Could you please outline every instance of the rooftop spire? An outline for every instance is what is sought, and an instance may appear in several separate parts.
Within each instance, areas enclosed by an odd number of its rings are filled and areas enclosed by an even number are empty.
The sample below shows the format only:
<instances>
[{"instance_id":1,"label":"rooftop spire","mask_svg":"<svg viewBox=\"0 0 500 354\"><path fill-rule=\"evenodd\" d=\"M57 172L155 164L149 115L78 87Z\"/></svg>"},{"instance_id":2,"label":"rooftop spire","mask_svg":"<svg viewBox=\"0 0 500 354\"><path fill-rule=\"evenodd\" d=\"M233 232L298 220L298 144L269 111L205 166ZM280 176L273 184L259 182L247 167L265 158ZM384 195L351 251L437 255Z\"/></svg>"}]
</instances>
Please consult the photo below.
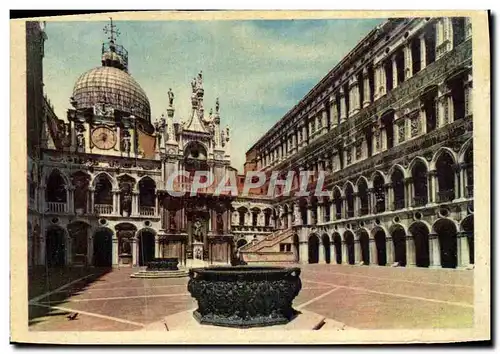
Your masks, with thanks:
<instances>
[{"instance_id":1,"label":"rooftop spire","mask_svg":"<svg viewBox=\"0 0 500 354\"><path fill-rule=\"evenodd\" d=\"M110 23L106 25L105 26L103 29L104 33L108 34L108 40L111 42L109 43L114 43L116 38L120 35L120 33L115 24L113 24L113 21L111 16L110 19Z\"/></svg>"},{"instance_id":2,"label":"rooftop spire","mask_svg":"<svg viewBox=\"0 0 500 354\"><path fill-rule=\"evenodd\" d=\"M109 24L105 25L103 29L104 33L108 35L107 39L110 41L107 43L103 43L102 48L102 62L103 66L108 66L117 68L128 72L128 53L124 47L115 43L116 40L120 33L110 16L110 20Z\"/></svg>"}]
</instances>

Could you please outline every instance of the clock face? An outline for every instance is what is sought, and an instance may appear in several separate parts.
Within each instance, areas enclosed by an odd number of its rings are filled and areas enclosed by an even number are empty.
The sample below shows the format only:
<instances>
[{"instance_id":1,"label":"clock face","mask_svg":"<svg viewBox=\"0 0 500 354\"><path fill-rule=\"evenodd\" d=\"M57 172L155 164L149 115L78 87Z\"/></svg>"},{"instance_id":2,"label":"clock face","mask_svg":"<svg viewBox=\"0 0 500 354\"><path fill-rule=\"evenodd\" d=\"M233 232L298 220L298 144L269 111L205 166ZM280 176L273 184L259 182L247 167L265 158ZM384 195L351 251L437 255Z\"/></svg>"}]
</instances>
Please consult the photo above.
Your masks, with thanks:
<instances>
[{"instance_id":1,"label":"clock face","mask_svg":"<svg viewBox=\"0 0 500 354\"><path fill-rule=\"evenodd\" d=\"M99 127L94 129L92 133L92 141L94 145L100 149L105 150L110 149L114 147L117 141L116 134L113 130L106 127Z\"/></svg>"}]
</instances>

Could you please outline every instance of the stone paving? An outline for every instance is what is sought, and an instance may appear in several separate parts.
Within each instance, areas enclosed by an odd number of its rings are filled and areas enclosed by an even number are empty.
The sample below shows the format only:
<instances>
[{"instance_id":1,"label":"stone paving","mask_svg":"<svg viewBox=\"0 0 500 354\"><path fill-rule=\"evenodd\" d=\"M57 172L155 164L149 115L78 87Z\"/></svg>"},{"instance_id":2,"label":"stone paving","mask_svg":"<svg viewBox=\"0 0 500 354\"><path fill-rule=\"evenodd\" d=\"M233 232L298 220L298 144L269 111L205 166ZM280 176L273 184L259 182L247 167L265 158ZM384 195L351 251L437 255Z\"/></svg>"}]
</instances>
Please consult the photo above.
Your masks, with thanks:
<instances>
[{"instance_id":1,"label":"stone paving","mask_svg":"<svg viewBox=\"0 0 500 354\"><path fill-rule=\"evenodd\" d=\"M328 319L344 324L346 328L365 329L404 329L461 328L473 327L473 271L459 270L337 265L322 264L318 265L301 265L303 288L295 300L294 307L321 315ZM41 294L31 299L30 312L30 330L39 331L122 331L139 330L168 316L196 308L196 303L187 291L188 278L158 279L146 279L130 278L130 274L138 270L121 268L82 279L49 294ZM76 320L67 320L66 315L78 312Z\"/></svg>"}]
</instances>

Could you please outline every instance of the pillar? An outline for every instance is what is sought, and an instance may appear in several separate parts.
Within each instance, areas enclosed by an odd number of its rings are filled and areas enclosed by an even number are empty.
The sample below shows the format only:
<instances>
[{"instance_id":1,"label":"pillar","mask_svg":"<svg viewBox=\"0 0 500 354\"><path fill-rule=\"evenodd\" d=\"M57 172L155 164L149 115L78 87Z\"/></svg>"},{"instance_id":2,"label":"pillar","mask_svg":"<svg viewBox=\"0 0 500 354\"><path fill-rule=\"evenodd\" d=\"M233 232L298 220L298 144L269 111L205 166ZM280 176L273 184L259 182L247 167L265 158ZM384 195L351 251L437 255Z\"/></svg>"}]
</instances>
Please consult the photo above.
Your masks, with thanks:
<instances>
[{"instance_id":1,"label":"pillar","mask_svg":"<svg viewBox=\"0 0 500 354\"><path fill-rule=\"evenodd\" d=\"M65 264L68 266L72 264L72 238L68 236L70 235L65 235Z\"/></svg>"},{"instance_id":2,"label":"pillar","mask_svg":"<svg viewBox=\"0 0 500 354\"><path fill-rule=\"evenodd\" d=\"M330 113L331 121L331 127L335 128L338 124L338 116L337 105L336 100L334 95L331 99Z\"/></svg>"},{"instance_id":3,"label":"pillar","mask_svg":"<svg viewBox=\"0 0 500 354\"><path fill-rule=\"evenodd\" d=\"M112 190L113 207L112 212L113 214L118 215L119 213L119 195L120 191L118 190ZM133 198L132 201L133 203ZM133 209L133 206L132 207Z\"/></svg>"},{"instance_id":4,"label":"pillar","mask_svg":"<svg viewBox=\"0 0 500 354\"><path fill-rule=\"evenodd\" d=\"M137 243L138 239L134 237L134 238L131 239L132 246L131 244L132 254L132 265L134 266L138 266L138 248Z\"/></svg>"},{"instance_id":5,"label":"pillar","mask_svg":"<svg viewBox=\"0 0 500 354\"><path fill-rule=\"evenodd\" d=\"M341 246L342 258L342 263L345 264L349 264L348 254L347 245L345 242L345 241L342 240Z\"/></svg>"},{"instance_id":6,"label":"pillar","mask_svg":"<svg viewBox=\"0 0 500 354\"><path fill-rule=\"evenodd\" d=\"M407 42L404 47L404 51L405 71L405 76L404 74L405 80L406 80L412 77L413 73L413 63L411 47L409 42Z\"/></svg>"},{"instance_id":7,"label":"pillar","mask_svg":"<svg viewBox=\"0 0 500 354\"><path fill-rule=\"evenodd\" d=\"M346 119L346 105L343 88L342 90L341 88L339 93L340 95L340 121L341 123L345 121Z\"/></svg>"},{"instance_id":8,"label":"pillar","mask_svg":"<svg viewBox=\"0 0 500 354\"><path fill-rule=\"evenodd\" d=\"M436 203L437 179L437 174L436 170L433 170L428 172L428 204L432 204Z\"/></svg>"},{"instance_id":9,"label":"pillar","mask_svg":"<svg viewBox=\"0 0 500 354\"><path fill-rule=\"evenodd\" d=\"M365 68L363 68L363 90L364 88L363 97L363 108L364 108L370 105L370 94L371 96L369 81L368 70Z\"/></svg>"},{"instance_id":10,"label":"pillar","mask_svg":"<svg viewBox=\"0 0 500 354\"><path fill-rule=\"evenodd\" d=\"M393 85L393 89L397 87L398 83L398 75L397 68L396 55L394 55L391 57L392 65L392 75Z\"/></svg>"},{"instance_id":11,"label":"pillar","mask_svg":"<svg viewBox=\"0 0 500 354\"><path fill-rule=\"evenodd\" d=\"M369 250L370 260L370 264L376 265L378 264L378 260L377 251L375 240L373 237L370 237L369 240Z\"/></svg>"},{"instance_id":12,"label":"pillar","mask_svg":"<svg viewBox=\"0 0 500 354\"><path fill-rule=\"evenodd\" d=\"M441 268L440 251L438 235L436 234L429 234L429 244L430 268Z\"/></svg>"},{"instance_id":13,"label":"pillar","mask_svg":"<svg viewBox=\"0 0 500 354\"><path fill-rule=\"evenodd\" d=\"M118 266L118 239L115 237L113 237L112 242L112 265L114 266Z\"/></svg>"},{"instance_id":14,"label":"pillar","mask_svg":"<svg viewBox=\"0 0 500 354\"><path fill-rule=\"evenodd\" d=\"M469 246L467 238L468 238L467 233L461 232L460 232L456 234L457 240L457 259L458 267L463 268L469 267L470 263L469 250Z\"/></svg>"},{"instance_id":15,"label":"pillar","mask_svg":"<svg viewBox=\"0 0 500 354\"><path fill-rule=\"evenodd\" d=\"M349 115L351 116L359 112L359 87L356 76L355 78L354 76L350 87L349 94L350 109L351 111Z\"/></svg>"},{"instance_id":16,"label":"pillar","mask_svg":"<svg viewBox=\"0 0 500 354\"><path fill-rule=\"evenodd\" d=\"M414 238L411 236L407 235L406 238L405 242L406 250L406 267L415 267L416 265L416 260L415 245Z\"/></svg>"},{"instance_id":17,"label":"pillar","mask_svg":"<svg viewBox=\"0 0 500 354\"><path fill-rule=\"evenodd\" d=\"M361 262L362 261L360 245L359 239L355 239L354 242L354 247L355 253L354 251L355 256L354 259L355 257L354 263L357 264Z\"/></svg>"},{"instance_id":18,"label":"pillar","mask_svg":"<svg viewBox=\"0 0 500 354\"><path fill-rule=\"evenodd\" d=\"M160 254L159 239L158 235L155 235L155 258L160 258Z\"/></svg>"},{"instance_id":19,"label":"pillar","mask_svg":"<svg viewBox=\"0 0 500 354\"><path fill-rule=\"evenodd\" d=\"M306 242L299 242L299 259L301 264L307 264L308 262L308 243Z\"/></svg>"},{"instance_id":20,"label":"pillar","mask_svg":"<svg viewBox=\"0 0 500 354\"><path fill-rule=\"evenodd\" d=\"M393 242L392 237L387 237L386 235L386 251L387 263L388 265L392 265L394 262L395 257L394 252L394 246Z\"/></svg>"},{"instance_id":21,"label":"pillar","mask_svg":"<svg viewBox=\"0 0 500 354\"><path fill-rule=\"evenodd\" d=\"M87 265L92 265L93 263L93 235L88 235L87 242ZM90 232L90 230L87 231Z\"/></svg>"},{"instance_id":22,"label":"pillar","mask_svg":"<svg viewBox=\"0 0 500 354\"><path fill-rule=\"evenodd\" d=\"M322 238L319 238L319 246L318 263L321 264L326 264L325 255L325 253L326 251L322 241Z\"/></svg>"},{"instance_id":23,"label":"pillar","mask_svg":"<svg viewBox=\"0 0 500 354\"><path fill-rule=\"evenodd\" d=\"M420 38L420 55L421 63L420 70L423 70L426 66L426 44L425 37L422 33L419 38Z\"/></svg>"},{"instance_id":24,"label":"pillar","mask_svg":"<svg viewBox=\"0 0 500 354\"><path fill-rule=\"evenodd\" d=\"M41 233L39 237L39 252L37 265L45 265L46 259L45 260L46 252L46 232L44 228L41 228Z\"/></svg>"}]
</instances>

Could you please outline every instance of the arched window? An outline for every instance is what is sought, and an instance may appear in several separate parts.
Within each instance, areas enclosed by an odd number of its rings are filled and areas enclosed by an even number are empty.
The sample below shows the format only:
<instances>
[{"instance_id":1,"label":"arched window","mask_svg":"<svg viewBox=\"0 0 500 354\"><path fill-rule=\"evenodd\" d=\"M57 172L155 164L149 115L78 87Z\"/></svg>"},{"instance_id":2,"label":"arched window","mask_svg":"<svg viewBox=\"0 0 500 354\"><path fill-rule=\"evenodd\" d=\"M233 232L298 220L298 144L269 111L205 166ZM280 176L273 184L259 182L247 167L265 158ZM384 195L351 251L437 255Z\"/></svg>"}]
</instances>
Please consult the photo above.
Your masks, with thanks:
<instances>
[{"instance_id":1,"label":"arched window","mask_svg":"<svg viewBox=\"0 0 500 354\"><path fill-rule=\"evenodd\" d=\"M335 188L333 193L333 197L335 205L335 219L338 220L342 218L342 199L340 191L338 188Z\"/></svg>"},{"instance_id":2,"label":"arched window","mask_svg":"<svg viewBox=\"0 0 500 354\"><path fill-rule=\"evenodd\" d=\"M403 209L405 206L405 190L404 177L403 172L399 169L395 169L391 177L392 186L394 195L394 210Z\"/></svg>"},{"instance_id":3,"label":"arched window","mask_svg":"<svg viewBox=\"0 0 500 354\"><path fill-rule=\"evenodd\" d=\"M63 203L67 203L67 195L65 181L61 175L59 171L52 171L48 178L47 182L46 193L46 202Z\"/></svg>"},{"instance_id":4,"label":"arched window","mask_svg":"<svg viewBox=\"0 0 500 354\"><path fill-rule=\"evenodd\" d=\"M78 211L84 212L87 208L88 190L90 179L89 175L81 171L78 171L72 175L72 183L74 188L74 205L75 211L80 212Z\"/></svg>"},{"instance_id":5,"label":"arched window","mask_svg":"<svg viewBox=\"0 0 500 354\"><path fill-rule=\"evenodd\" d=\"M413 202L413 206L417 207L426 205L428 202L428 182L427 169L424 163L420 160L415 163L412 169L411 174L412 172L413 189L414 193Z\"/></svg>"},{"instance_id":6,"label":"arched window","mask_svg":"<svg viewBox=\"0 0 500 354\"><path fill-rule=\"evenodd\" d=\"M101 174L96 178L94 197L95 211L100 214L111 214L113 209L112 185L109 179L106 174Z\"/></svg>"},{"instance_id":7,"label":"arched window","mask_svg":"<svg viewBox=\"0 0 500 354\"><path fill-rule=\"evenodd\" d=\"M132 212L132 195L134 188L136 182L135 179L127 175L124 175L118 179L120 192L120 214L125 215L130 215Z\"/></svg>"},{"instance_id":8,"label":"arched window","mask_svg":"<svg viewBox=\"0 0 500 354\"><path fill-rule=\"evenodd\" d=\"M384 180L380 173L377 173L374 178L373 183L375 198L375 213L381 213L385 211L386 210L385 203L385 197L386 199L385 193Z\"/></svg>"},{"instance_id":9,"label":"arched window","mask_svg":"<svg viewBox=\"0 0 500 354\"><path fill-rule=\"evenodd\" d=\"M348 183L345 190L346 199L347 209L347 218L355 217L354 216L354 193L352 185L349 183Z\"/></svg>"},{"instance_id":10,"label":"arched window","mask_svg":"<svg viewBox=\"0 0 500 354\"><path fill-rule=\"evenodd\" d=\"M155 193L156 185L154 181L149 177L143 177L139 182L139 211L140 215L155 215L155 208L156 204L155 199Z\"/></svg>"},{"instance_id":11,"label":"arched window","mask_svg":"<svg viewBox=\"0 0 500 354\"><path fill-rule=\"evenodd\" d=\"M447 202L452 201L455 197L455 180L454 163L452 157L447 153L443 153L438 159L436 163L436 168L438 184L438 202Z\"/></svg>"},{"instance_id":12,"label":"arched window","mask_svg":"<svg viewBox=\"0 0 500 354\"><path fill-rule=\"evenodd\" d=\"M358 183L358 193L360 204L359 216L360 215L366 215L369 213L368 196L368 187L365 179L361 178Z\"/></svg>"}]
</instances>

